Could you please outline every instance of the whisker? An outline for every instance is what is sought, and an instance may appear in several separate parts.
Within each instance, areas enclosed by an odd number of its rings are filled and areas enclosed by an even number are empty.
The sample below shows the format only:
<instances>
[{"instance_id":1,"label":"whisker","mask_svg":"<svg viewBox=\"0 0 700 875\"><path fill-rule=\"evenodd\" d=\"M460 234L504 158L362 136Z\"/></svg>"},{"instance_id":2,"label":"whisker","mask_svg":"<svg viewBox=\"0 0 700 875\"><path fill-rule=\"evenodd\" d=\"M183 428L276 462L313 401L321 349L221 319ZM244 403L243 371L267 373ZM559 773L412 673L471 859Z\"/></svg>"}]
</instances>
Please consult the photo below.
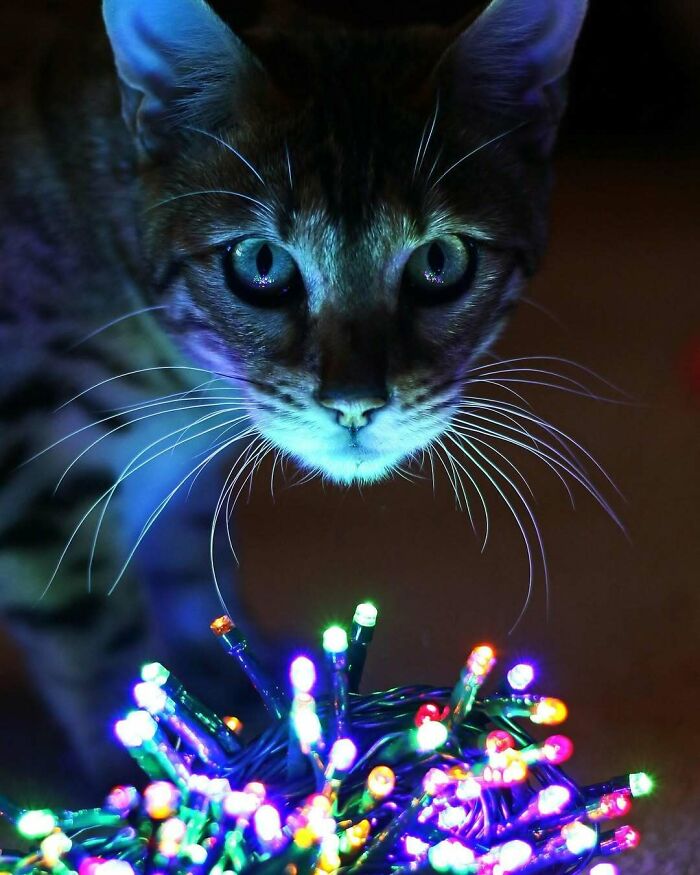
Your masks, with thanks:
<instances>
[{"instance_id":1,"label":"whisker","mask_svg":"<svg viewBox=\"0 0 700 875\"><path fill-rule=\"evenodd\" d=\"M180 407L163 410L137 417L108 430L94 440L75 457L62 473L53 491L54 496L57 493L62 483L68 474L79 461L96 446L122 429L130 427L140 422L166 414L200 409L205 408L218 407L225 409L223 404L194 404Z\"/></svg>"},{"instance_id":2,"label":"whisker","mask_svg":"<svg viewBox=\"0 0 700 875\"><path fill-rule=\"evenodd\" d=\"M122 315L106 323L88 334L68 347L68 351L72 351L86 342L105 331L131 318L150 312L167 309L166 305L155 305L153 306L143 307Z\"/></svg>"},{"instance_id":3,"label":"whisker","mask_svg":"<svg viewBox=\"0 0 700 875\"><path fill-rule=\"evenodd\" d=\"M294 187L292 170L290 154L288 145L289 144L285 143L285 152L288 175L290 186L290 190L293 191Z\"/></svg>"},{"instance_id":4,"label":"whisker","mask_svg":"<svg viewBox=\"0 0 700 875\"><path fill-rule=\"evenodd\" d=\"M472 150L453 163L447 170L442 173L430 188L435 189L444 178L458 166L484 149L493 144L503 139L525 125L529 122L522 122L493 137Z\"/></svg>"},{"instance_id":5,"label":"whisker","mask_svg":"<svg viewBox=\"0 0 700 875\"><path fill-rule=\"evenodd\" d=\"M203 135L211 139L219 144L225 149L236 156L256 177L267 188L267 184L255 166L236 149L229 143L218 136L208 131L196 127L186 126L186 129Z\"/></svg>"},{"instance_id":6,"label":"whisker","mask_svg":"<svg viewBox=\"0 0 700 875\"><path fill-rule=\"evenodd\" d=\"M452 441L481 472L487 479L498 493L508 508L520 531L527 552L528 568L528 589L525 603L515 623L509 631L509 635L517 628L529 605L532 595L534 586L535 568L534 557L528 533L513 503L495 478L474 455L479 457L503 479L514 491L531 522L538 544L544 575L546 595L548 600L549 585L548 570L542 537L533 512L526 498L508 475L466 436L456 436L452 431L446 434ZM465 444L470 448L471 452L466 449Z\"/></svg>"},{"instance_id":7,"label":"whisker","mask_svg":"<svg viewBox=\"0 0 700 875\"><path fill-rule=\"evenodd\" d=\"M519 419L524 419L542 428L553 437L557 436L570 444L590 461L623 500L623 495L608 473L589 451L565 432L539 417L508 402L496 401L492 399L488 399L480 405L486 407L495 412L504 410Z\"/></svg>"},{"instance_id":8,"label":"whisker","mask_svg":"<svg viewBox=\"0 0 700 875\"><path fill-rule=\"evenodd\" d=\"M270 216L275 216L271 207L258 199L252 196L239 192L221 189L209 189L187 192L171 196L156 203L147 208L145 212L150 212L160 207L181 199L198 196L215 195L220 195L236 197L256 205Z\"/></svg>"},{"instance_id":9,"label":"whisker","mask_svg":"<svg viewBox=\"0 0 700 875\"><path fill-rule=\"evenodd\" d=\"M205 459L201 461L183 477L160 503L157 508L153 511L149 518L142 528L137 538L120 570L108 591L108 595L111 595L122 578L126 571L136 551L150 529L173 497L190 477L202 468L209 464L209 462L223 451L223 447L209 454ZM242 439L243 435L238 435L230 439L230 443L234 443L238 440Z\"/></svg>"},{"instance_id":10,"label":"whisker","mask_svg":"<svg viewBox=\"0 0 700 875\"><path fill-rule=\"evenodd\" d=\"M436 95L436 100L435 107L429 131L425 140L426 125L423 130L423 133L414 165L413 180L421 168L428 150L435 127L439 111L440 101L439 91Z\"/></svg>"},{"instance_id":11,"label":"whisker","mask_svg":"<svg viewBox=\"0 0 700 875\"><path fill-rule=\"evenodd\" d=\"M440 445L450 460L453 467L458 466L467 478L475 490L480 501L484 515L485 527L484 536L481 545L480 552L483 553L487 546L490 533L490 518L484 496L477 482L469 470L440 442ZM472 529L476 537L478 537L477 530L473 519L470 512L469 516ZM460 477L459 478L463 491L464 487Z\"/></svg>"},{"instance_id":12,"label":"whisker","mask_svg":"<svg viewBox=\"0 0 700 875\"><path fill-rule=\"evenodd\" d=\"M631 398L625 391L590 368L578 362L560 356L542 355L536 356L519 356L500 360L494 355L494 362L475 367L470 369L470 373L475 373L485 369L491 368L495 365L498 366L530 362L536 363L541 362L554 362L567 365L584 373L599 381L617 393L628 398Z\"/></svg>"}]
</instances>

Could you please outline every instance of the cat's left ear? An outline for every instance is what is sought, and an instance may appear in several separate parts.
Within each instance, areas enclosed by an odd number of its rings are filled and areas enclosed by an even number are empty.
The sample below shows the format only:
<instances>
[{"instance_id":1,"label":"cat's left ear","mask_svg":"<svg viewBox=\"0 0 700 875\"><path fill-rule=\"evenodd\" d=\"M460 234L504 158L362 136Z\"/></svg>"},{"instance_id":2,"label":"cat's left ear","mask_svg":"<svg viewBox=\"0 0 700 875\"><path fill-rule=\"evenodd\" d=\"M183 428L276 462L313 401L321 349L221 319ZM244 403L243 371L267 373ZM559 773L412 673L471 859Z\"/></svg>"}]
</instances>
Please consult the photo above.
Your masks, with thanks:
<instances>
[{"instance_id":1,"label":"cat's left ear","mask_svg":"<svg viewBox=\"0 0 700 875\"><path fill-rule=\"evenodd\" d=\"M128 127L145 153L156 154L179 127L187 125L215 127L229 121L240 111L243 96L259 90L266 77L256 58L204 0L102 0L103 15L122 89L123 116Z\"/></svg>"},{"instance_id":2,"label":"cat's left ear","mask_svg":"<svg viewBox=\"0 0 700 875\"><path fill-rule=\"evenodd\" d=\"M491 0L480 15L461 33L440 61L437 72L454 99L480 110L531 123L546 146L551 145L552 135L564 109L564 91L562 87L586 13L587 0Z\"/></svg>"}]
</instances>

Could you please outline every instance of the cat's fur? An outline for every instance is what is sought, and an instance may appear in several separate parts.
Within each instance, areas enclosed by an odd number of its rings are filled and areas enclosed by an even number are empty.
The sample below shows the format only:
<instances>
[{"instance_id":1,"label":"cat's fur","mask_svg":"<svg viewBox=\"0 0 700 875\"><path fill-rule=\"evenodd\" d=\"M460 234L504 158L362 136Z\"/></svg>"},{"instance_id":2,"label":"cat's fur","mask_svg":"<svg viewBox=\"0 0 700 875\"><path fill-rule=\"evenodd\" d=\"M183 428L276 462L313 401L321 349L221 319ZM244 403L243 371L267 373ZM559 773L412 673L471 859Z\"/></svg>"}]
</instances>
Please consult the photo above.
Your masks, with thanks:
<instances>
[{"instance_id":1,"label":"cat's fur","mask_svg":"<svg viewBox=\"0 0 700 875\"><path fill-rule=\"evenodd\" d=\"M153 648L153 630L133 596L105 595L154 509L195 463L194 449L250 426L263 436L255 448L274 447L339 482L372 481L429 444L447 425L477 356L488 347L536 266L544 245L552 143L563 108L563 82L585 11L585 0L502 0L474 3L459 29L349 30L293 16L235 34L200 0L105 0L104 12L118 77L106 41L90 33L63 32L40 62L6 88L3 108L0 331L4 371L0 392L3 427L0 503L0 601L16 635L25 641L31 665L75 739L90 753L103 746L104 722L135 662ZM178 505L127 571L155 582L162 626L173 638L191 636L212 613L204 595L209 528L217 494L197 483L194 500ZM298 265L304 292L285 307L258 307L238 298L227 288L221 259L228 243L250 233L287 248ZM414 248L444 234L472 239L478 268L468 293L442 306L424 306L403 293L402 274ZM181 447L126 477L115 492L93 564L97 586L85 588L94 528L85 525L69 540L82 515L145 446L163 449L180 440ZM77 431L123 407L187 390L166 406L123 412L90 430ZM115 429L81 458L54 496L54 484L80 450ZM182 671L208 658L178 642ZM76 436L18 469L18 464L74 431ZM61 570L40 601L59 555L70 542ZM95 329L146 307L155 308L90 336ZM186 445L210 423L220 429Z\"/></svg>"}]
</instances>

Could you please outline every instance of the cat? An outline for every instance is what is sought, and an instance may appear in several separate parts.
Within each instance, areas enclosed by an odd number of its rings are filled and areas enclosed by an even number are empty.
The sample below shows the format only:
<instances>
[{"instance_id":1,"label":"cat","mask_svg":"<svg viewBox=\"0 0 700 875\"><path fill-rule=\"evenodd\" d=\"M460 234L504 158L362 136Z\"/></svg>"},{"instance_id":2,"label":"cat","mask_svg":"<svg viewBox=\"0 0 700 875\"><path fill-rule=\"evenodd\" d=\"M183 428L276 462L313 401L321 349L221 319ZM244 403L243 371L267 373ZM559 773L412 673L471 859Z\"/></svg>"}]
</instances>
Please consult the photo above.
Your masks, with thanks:
<instances>
[{"instance_id":1,"label":"cat","mask_svg":"<svg viewBox=\"0 0 700 875\"><path fill-rule=\"evenodd\" d=\"M212 515L225 519L251 469L268 449L292 458L303 469L342 484L374 482L440 441L461 408L463 393L535 270L545 246L552 149L565 104L565 80L586 10L586 0L495 0L472 3L458 28L352 29L296 14L234 32L204 0L103 0L105 35L63 27L46 56L4 90L0 325L4 367L0 396L3 426L0 502L0 604L12 632L25 648L30 669L85 760L105 776L115 761L105 724L119 708L138 660L164 653L184 680L205 678L212 654L200 631L217 610L208 580L221 540L211 543ZM222 486L216 453L236 463ZM148 533L148 549L131 550Z\"/></svg>"}]
</instances>

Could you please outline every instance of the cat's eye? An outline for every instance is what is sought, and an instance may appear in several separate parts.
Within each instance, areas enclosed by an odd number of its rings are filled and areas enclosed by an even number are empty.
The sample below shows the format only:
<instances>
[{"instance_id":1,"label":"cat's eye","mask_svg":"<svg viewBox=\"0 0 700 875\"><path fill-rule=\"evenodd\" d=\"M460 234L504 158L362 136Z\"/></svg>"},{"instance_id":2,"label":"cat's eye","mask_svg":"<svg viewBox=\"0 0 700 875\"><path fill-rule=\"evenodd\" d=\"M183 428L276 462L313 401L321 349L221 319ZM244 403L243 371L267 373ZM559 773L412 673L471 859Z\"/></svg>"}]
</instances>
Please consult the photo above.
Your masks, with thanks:
<instances>
[{"instance_id":1,"label":"cat's eye","mask_svg":"<svg viewBox=\"0 0 700 875\"><path fill-rule=\"evenodd\" d=\"M239 297L249 303L258 306L284 306L299 288L300 280L298 269L292 256L282 247L260 238L245 238L227 246L224 256L224 275L230 290Z\"/></svg>"},{"instance_id":2,"label":"cat's eye","mask_svg":"<svg viewBox=\"0 0 700 875\"><path fill-rule=\"evenodd\" d=\"M476 269L477 257L476 248L473 241L453 235L449 235L431 240L414 250L406 265L404 273L404 290L416 303L426 306L441 304L456 300L468 291L473 281Z\"/></svg>"}]
</instances>

